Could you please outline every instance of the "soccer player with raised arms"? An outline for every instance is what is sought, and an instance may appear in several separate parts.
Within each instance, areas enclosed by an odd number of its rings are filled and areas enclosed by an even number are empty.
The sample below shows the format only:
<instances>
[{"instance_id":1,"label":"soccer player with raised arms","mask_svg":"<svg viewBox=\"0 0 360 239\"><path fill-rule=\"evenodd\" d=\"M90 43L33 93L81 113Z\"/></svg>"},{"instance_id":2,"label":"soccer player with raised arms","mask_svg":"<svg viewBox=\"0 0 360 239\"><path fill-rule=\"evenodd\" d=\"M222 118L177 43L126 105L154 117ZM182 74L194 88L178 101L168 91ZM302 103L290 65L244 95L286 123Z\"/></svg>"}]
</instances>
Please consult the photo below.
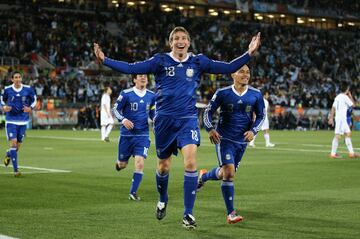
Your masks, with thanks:
<instances>
[{"instance_id":1,"label":"soccer player with raised arms","mask_svg":"<svg viewBox=\"0 0 360 239\"><path fill-rule=\"evenodd\" d=\"M153 119L155 110L154 93L146 89L148 82L147 75L139 74L133 76L133 80L136 86L122 91L117 99L116 103L114 104L113 111L115 116L122 124L121 130L121 135L119 139L118 152L118 157L116 165L116 170L119 171L127 166L130 157L134 155L135 165L135 170L133 174L132 182L129 194L129 200L140 201L140 198L137 193L139 187L143 177L144 161L148 154L148 150L150 145L149 133L148 118Z\"/></svg>"},{"instance_id":2,"label":"soccer player with raised arms","mask_svg":"<svg viewBox=\"0 0 360 239\"><path fill-rule=\"evenodd\" d=\"M10 148L11 149L7 150L4 162L5 166L8 166L11 160L13 167L15 177L20 177L21 173L18 169L18 151L23 140L25 136L26 126L29 121L29 115L36 104L36 96L34 90L28 85L22 84L22 76L20 72L16 71L12 73L12 79L13 84L5 87L3 94L1 96L1 103L2 109L6 114L6 126L5 124L7 138L10 143Z\"/></svg>"},{"instance_id":3,"label":"soccer player with raised arms","mask_svg":"<svg viewBox=\"0 0 360 239\"><path fill-rule=\"evenodd\" d=\"M245 65L231 75L233 79L233 85L217 90L213 96L208 106L204 112L204 118L203 116L204 125L209 134L210 141L215 144L217 158L219 165L208 172L204 169L200 170L198 184L198 190L200 190L208 180L222 180L221 185L221 189L227 212L227 223L232 224L240 221L244 218L237 214L234 208L234 181L235 175L247 146L247 143L250 142L260 129L265 117L264 107L265 108L263 97L260 91L248 85L250 78L249 66ZM215 128L212 123L212 116L216 111L220 106L220 115L218 124ZM255 113L255 120L252 119Z\"/></svg>"},{"instance_id":4,"label":"soccer player with raised arms","mask_svg":"<svg viewBox=\"0 0 360 239\"><path fill-rule=\"evenodd\" d=\"M183 226L186 228L191 229L197 226L193 212L196 195L197 181L198 175L196 161L196 154L197 148L200 144L200 133L198 125L196 102L196 91L199 86L202 73L225 74L229 74L234 72L249 61L252 54L256 51L260 44L260 33L253 37L247 52L230 62L224 62L212 60L202 54L196 55L188 52L191 40L188 31L182 27L175 27L169 35L169 41L171 52L156 54L149 59L139 62L131 63L115 60L105 57L98 44L94 43L94 50L97 57L103 64L122 73L131 74L146 74L151 73L155 75L156 89L155 99L156 105L156 111L154 121L154 127L156 150L158 158L158 164L156 176L157 189L160 195L156 208L156 216L159 221L166 216L166 209L168 202L168 189L169 172L171 164L171 158L172 154L177 155L178 149L180 149L184 160L184 203Z\"/></svg>"}]
</instances>

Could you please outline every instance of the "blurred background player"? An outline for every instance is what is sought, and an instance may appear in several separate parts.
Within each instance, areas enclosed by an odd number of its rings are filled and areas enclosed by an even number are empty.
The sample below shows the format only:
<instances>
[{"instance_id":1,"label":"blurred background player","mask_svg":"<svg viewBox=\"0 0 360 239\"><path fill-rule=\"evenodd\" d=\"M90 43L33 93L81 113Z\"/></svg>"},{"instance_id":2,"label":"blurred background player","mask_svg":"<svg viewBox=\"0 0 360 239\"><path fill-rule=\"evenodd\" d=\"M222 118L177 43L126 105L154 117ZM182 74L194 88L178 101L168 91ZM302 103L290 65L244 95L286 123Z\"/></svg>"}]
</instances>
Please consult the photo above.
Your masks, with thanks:
<instances>
[{"instance_id":1,"label":"blurred background player","mask_svg":"<svg viewBox=\"0 0 360 239\"><path fill-rule=\"evenodd\" d=\"M148 79L146 75L133 75L133 80L136 86L122 91L119 96L113 108L114 115L122 124L120 131L120 135L118 149L118 157L116 165L116 170L119 171L127 167L128 161L131 156L133 156L135 161L134 171L129 195L129 199L137 201L141 200L137 193L138 189L143 177L144 161L148 154L148 150L150 145L149 133L148 118L153 119L155 110L154 97L154 93L146 89Z\"/></svg>"},{"instance_id":2,"label":"blurred background player","mask_svg":"<svg viewBox=\"0 0 360 239\"><path fill-rule=\"evenodd\" d=\"M265 110L264 111L265 115L265 119L261 127L261 129L264 133L265 145L267 147L273 147L276 145L270 142L269 127L269 121L268 117L269 107L269 103L268 99L269 97L269 93L267 92L265 92L264 97ZM255 135L253 140L249 143L249 146L254 147L255 147L255 140L257 136L258 135Z\"/></svg>"},{"instance_id":3,"label":"blurred background player","mask_svg":"<svg viewBox=\"0 0 360 239\"><path fill-rule=\"evenodd\" d=\"M342 155L337 154L337 150L339 142L341 136L345 134L345 143L348 149L350 158L354 158L359 157L359 154L355 153L354 152L351 139L351 132L350 127L347 120L348 116L348 112L349 108L355 104L354 98L353 98L348 86L345 82L340 86L341 93L336 96L329 115L329 124L334 126L334 114L335 116L335 135L332 142L332 148L330 156L332 158L342 158Z\"/></svg>"},{"instance_id":4,"label":"blurred background player","mask_svg":"<svg viewBox=\"0 0 360 239\"><path fill-rule=\"evenodd\" d=\"M111 112L111 97L112 91L111 87L106 87L102 96L101 101L100 119L101 121L101 140L108 142L110 141L109 139L109 135L113 127L114 121Z\"/></svg>"},{"instance_id":5,"label":"blurred background player","mask_svg":"<svg viewBox=\"0 0 360 239\"><path fill-rule=\"evenodd\" d=\"M29 121L29 115L36 104L36 96L34 90L30 86L22 84L22 76L20 72L15 71L12 75L11 82L12 80L13 84L9 86L5 87L3 95L1 97L1 103L2 109L6 114L6 126L5 124L7 138L10 143L10 148L11 149L7 150L4 162L5 166L9 165L10 161L12 161L13 168L15 177L21 176L21 173L18 169L18 151L24 138L27 125Z\"/></svg>"},{"instance_id":6,"label":"blurred background player","mask_svg":"<svg viewBox=\"0 0 360 239\"><path fill-rule=\"evenodd\" d=\"M260 44L260 33L253 37L246 53L230 62L214 61L202 54L196 55L188 52L191 40L188 31L182 27L176 27L170 32L169 41L171 52L164 54L156 54L147 60L130 64L130 63L115 60L105 57L98 44L94 43L94 50L96 55L100 62L109 67L123 73L132 74L141 74L152 73L155 75L156 89L157 89L155 97L156 105L156 114L154 124L154 129L156 146L156 150L158 158L158 168L156 174L157 187L160 197L156 207L156 216L159 221L165 217L168 200L168 189L169 172L171 164L171 158L172 154L177 155L179 149L181 150L184 160L184 203L183 226L188 229L192 229L197 226L193 212L196 195L197 181L198 175L196 161L196 156L197 148L200 144L200 132L198 124L198 113L195 105L197 97L196 92L199 86L201 76L203 73L226 74L234 72L250 60L250 56L256 51Z\"/></svg>"},{"instance_id":7,"label":"blurred background player","mask_svg":"<svg viewBox=\"0 0 360 239\"><path fill-rule=\"evenodd\" d=\"M238 215L234 208L234 177L247 146L247 142L251 141L260 129L265 117L264 108L264 101L260 91L248 85L250 78L250 71L248 65L244 66L231 75L233 79L234 84L230 86L217 90L204 113L204 125L209 134L210 141L215 145L219 167L214 168L208 172L204 169L200 170L198 182L198 191L202 188L207 180L222 180L221 189L227 212L227 223L231 224L236 223L242 220L242 216ZM220 116L218 124L215 129L212 123L212 115L220 106ZM255 113L255 121L252 120Z\"/></svg>"}]
</instances>

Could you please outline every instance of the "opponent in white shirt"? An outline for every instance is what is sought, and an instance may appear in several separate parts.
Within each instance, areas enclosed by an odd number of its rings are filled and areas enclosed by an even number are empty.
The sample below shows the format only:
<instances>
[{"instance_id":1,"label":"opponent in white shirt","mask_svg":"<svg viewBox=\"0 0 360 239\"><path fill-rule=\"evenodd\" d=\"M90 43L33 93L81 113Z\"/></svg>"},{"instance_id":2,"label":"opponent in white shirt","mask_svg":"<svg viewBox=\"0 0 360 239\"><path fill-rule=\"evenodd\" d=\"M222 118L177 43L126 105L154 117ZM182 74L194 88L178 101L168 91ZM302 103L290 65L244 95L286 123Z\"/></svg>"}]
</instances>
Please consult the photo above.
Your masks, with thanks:
<instances>
[{"instance_id":1,"label":"opponent in white shirt","mask_svg":"<svg viewBox=\"0 0 360 239\"><path fill-rule=\"evenodd\" d=\"M269 103L267 99L269 98L269 93L267 92L265 92L263 99L264 99L265 109L264 111L265 115L265 119L261 127L261 129L264 133L265 145L267 147L275 147L275 144L274 144L270 142L269 127L269 121L268 117ZM251 142L250 140L249 146L251 147L255 147L255 140L257 135L256 134L254 138Z\"/></svg>"},{"instance_id":2,"label":"opponent in white shirt","mask_svg":"<svg viewBox=\"0 0 360 239\"><path fill-rule=\"evenodd\" d=\"M334 124L334 114L335 116L335 135L332 142L332 148L330 156L332 158L342 158L342 156L336 153L341 136L345 134L345 143L348 149L350 158L354 158L359 157L359 154L354 153L354 152L351 140L351 131L348 123L347 122L347 110L355 104L354 100L347 84L343 84L341 87L341 93L336 96L329 115L329 124L333 126Z\"/></svg>"},{"instance_id":3,"label":"opponent in white shirt","mask_svg":"<svg viewBox=\"0 0 360 239\"><path fill-rule=\"evenodd\" d=\"M111 114L111 99L110 97L112 93L112 91L110 87L106 87L102 96L101 101L100 119L101 123L101 140L108 142L110 141L109 139L109 135L113 127L114 122L113 118Z\"/></svg>"}]
</instances>

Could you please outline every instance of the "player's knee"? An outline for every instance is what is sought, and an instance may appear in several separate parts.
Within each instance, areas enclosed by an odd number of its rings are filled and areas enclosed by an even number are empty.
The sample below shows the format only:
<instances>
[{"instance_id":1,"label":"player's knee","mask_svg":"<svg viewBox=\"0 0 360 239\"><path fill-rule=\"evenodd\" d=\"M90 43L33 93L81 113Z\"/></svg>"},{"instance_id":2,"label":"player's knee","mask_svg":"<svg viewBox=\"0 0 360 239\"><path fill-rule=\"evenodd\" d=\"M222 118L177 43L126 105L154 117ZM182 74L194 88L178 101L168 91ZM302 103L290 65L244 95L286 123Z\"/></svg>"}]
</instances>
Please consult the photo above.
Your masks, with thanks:
<instances>
[{"instance_id":1,"label":"player's knee","mask_svg":"<svg viewBox=\"0 0 360 239\"><path fill-rule=\"evenodd\" d=\"M229 172L228 173L224 173L223 176L223 180L229 181L233 181L235 176L235 173Z\"/></svg>"},{"instance_id":2,"label":"player's knee","mask_svg":"<svg viewBox=\"0 0 360 239\"><path fill-rule=\"evenodd\" d=\"M184 160L184 166L186 170L192 171L196 170L197 164L196 165L196 160L194 159L192 160Z\"/></svg>"},{"instance_id":3,"label":"player's knee","mask_svg":"<svg viewBox=\"0 0 360 239\"><path fill-rule=\"evenodd\" d=\"M223 173L223 180L232 181L234 180L235 175L235 171L233 165L225 165L221 168L223 169L222 175Z\"/></svg>"},{"instance_id":4,"label":"player's knee","mask_svg":"<svg viewBox=\"0 0 360 239\"><path fill-rule=\"evenodd\" d=\"M135 169L138 171L143 171L144 167L144 161L139 161L135 163Z\"/></svg>"},{"instance_id":5,"label":"player's knee","mask_svg":"<svg viewBox=\"0 0 360 239\"><path fill-rule=\"evenodd\" d=\"M165 175L168 171L169 173L170 167L170 160L159 160L158 163L158 171L161 175Z\"/></svg>"}]
</instances>

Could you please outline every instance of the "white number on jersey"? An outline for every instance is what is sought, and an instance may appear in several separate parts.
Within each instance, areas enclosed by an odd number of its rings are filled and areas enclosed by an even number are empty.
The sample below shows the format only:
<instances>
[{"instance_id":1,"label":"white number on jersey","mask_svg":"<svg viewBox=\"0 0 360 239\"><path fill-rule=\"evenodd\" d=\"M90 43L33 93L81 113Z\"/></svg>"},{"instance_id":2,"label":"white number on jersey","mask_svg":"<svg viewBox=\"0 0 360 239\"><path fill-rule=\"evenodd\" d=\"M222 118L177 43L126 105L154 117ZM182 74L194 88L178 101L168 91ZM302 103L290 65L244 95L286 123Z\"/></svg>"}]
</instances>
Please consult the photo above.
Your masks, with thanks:
<instances>
[{"instance_id":1,"label":"white number on jersey","mask_svg":"<svg viewBox=\"0 0 360 239\"><path fill-rule=\"evenodd\" d=\"M191 130L192 138L193 140L198 141L198 134L196 130Z\"/></svg>"},{"instance_id":2,"label":"white number on jersey","mask_svg":"<svg viewBox=\"0 0 360 239\"><path fill-rule=\"evenodd\" d=\"M146 147L144 147L144 152L143 153L146 157L148 154L148 148Z\"/></svg>"},{"instance_id":3,"label":"white number on jersey","mask_svg":"<svg viewBox=\"0 0 360 239\"><path fill-rule=\"evenodd\" d=\"M167 77L168 76L175 76L175 67L173 66L169 67L165 67Z\"/></svg>"},{"instance_id":4,"label":"white number on jersey","mask_svg":"<svg viewBox=\"0 0 360 239\"><path fill-rule=\"evenodd\" d=\"M138 109L138 103L136 102L132 103L130 103L131 109L133 111L137 111Z\"/></svg>"}]
</instances>

